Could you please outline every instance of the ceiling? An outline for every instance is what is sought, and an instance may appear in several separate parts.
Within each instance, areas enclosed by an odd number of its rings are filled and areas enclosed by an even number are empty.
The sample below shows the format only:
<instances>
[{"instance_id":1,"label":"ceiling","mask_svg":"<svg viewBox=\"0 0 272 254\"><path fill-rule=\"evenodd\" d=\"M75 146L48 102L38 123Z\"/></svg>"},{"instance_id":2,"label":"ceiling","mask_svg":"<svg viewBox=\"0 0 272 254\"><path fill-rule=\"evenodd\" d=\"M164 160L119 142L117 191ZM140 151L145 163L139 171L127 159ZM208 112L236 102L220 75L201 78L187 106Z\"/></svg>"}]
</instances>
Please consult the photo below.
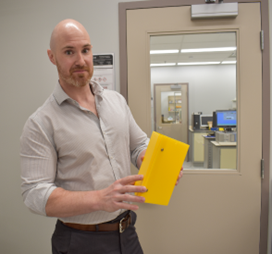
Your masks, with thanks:
<instances>
[{"instance_id":1,"label":"ceiling","mask_svg":"<svg viewBox=\"0 0 272 254\"><path fill-rule=\"evenodd\" d=\"M150 54L150 64L171 63L186 63L213 62L232 61L236 61L236 50L220 52L212 52L190 53L180 53L180 50L185 49L213 48L230 47L236 47L236 32L226 32L222 33L211 33L189 34L171 35L167 35L151 36L150 43L150 50L166 50L175 49L179 50L179 53L163 54Z\"/></svg>"}]
</instances>

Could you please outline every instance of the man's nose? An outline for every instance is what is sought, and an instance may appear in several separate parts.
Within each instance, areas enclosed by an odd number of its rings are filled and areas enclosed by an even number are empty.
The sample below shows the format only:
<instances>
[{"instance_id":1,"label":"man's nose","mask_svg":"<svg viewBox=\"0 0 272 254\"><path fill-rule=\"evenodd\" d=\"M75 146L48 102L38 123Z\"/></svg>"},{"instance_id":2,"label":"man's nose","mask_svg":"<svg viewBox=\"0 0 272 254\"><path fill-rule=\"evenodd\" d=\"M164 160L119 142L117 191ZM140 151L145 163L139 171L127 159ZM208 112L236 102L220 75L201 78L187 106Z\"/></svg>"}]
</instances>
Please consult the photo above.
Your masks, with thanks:
<instances>
[{"instance_id":1,"label":"man's nose","mask_svg":"<svg viewBox=\"0 0 272 254\"><path fill-rule=\"evenodd\" d=\"M84 57L82 53L80 53L77 55L76 64L77 65L81 66L85 65L85 61Z\"/></svg>"}]
</instances>

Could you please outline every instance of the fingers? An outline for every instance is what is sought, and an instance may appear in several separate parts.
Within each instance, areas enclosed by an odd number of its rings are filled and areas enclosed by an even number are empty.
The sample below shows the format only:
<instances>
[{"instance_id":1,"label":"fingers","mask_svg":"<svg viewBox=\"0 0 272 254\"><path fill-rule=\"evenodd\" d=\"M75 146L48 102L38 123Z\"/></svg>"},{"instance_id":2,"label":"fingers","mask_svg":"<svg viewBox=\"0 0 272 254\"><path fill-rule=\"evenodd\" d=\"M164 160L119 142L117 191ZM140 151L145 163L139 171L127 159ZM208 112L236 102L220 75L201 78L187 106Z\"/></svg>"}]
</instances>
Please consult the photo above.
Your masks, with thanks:
<instances>
[{"instance_id":1,"label":"fingers","mask_svg":"<svg viewBox=\"0 0 272 254\"><path fill-rule=\"evenodd\" d=\"M125 177L118 180L120 183L120 184L124 185L131 184L137 181L143 180L143 175L132 175Z\"/></svg>"},{"instance_id":2,"label":"fingers","mask_svg":"<svg viewBox=\"0 0 272 254\"><path fill-rule=\"evenodd\" d=\"M135 210L139 209L137 205L128 204L125 202L131 202L144 203L146 198L139 196L132 195L129 193L139 192L141 193L147 190L145 186L141 186L133 185L134 182L143 180L143 175L132 175L123 178L116 181L111 185L107 188L98 191L99 195L98 199L98 207L102 210L109 212L115 211L119 209L126 209Z\"/></svg>"},{"instance_id":3,"label":"fingers","mask_svg":"<svg viewBox=\"0 0 272 254\"><path fill-rule=\"evenodd\" d=\"M177 180L175 186L177 186L179 184L180 180L183 175L183 167L182 167Z\"/></svg>"},{"instance_id":4,"label":"fingers","mask_svg":"<svg viewBox=\"0 0 272 254\"><path fill-rule=\"evenodd\" d=\"M141 192L146 192L147 190L145 186L138 186L133 184L136 183L134 182L143 180L143 175L133 175L122 178L116 181L116 183L115 188L121 188L116 190L120 193L124 193Z\"/></svg>"},{"instance_id":5,"label":"fingers","mask_svg":"<svg viewBox=\"0 0 272 254\"><path fill-rule=\"evenodd\" d=\"M145 198L140 196L136 196L131 194L122 194L124 195L120 195L120 197L115 200L119 202L121 201L122 202L132 202L143 203L145 202Z\"/></svg>"},{"instance_id":6,"label":"fingers","mask_svg":"<svg viewBox=\"0 0 272 254\"><path fill-rule=\"evenodd\" d=\"M142 203L146 202L144 197L136 196L129 194L122 194L124 195L120 195L120 198L115 200L115 206L119 208L118 209L138 210L139 206L134 204L131 204L131 202ZM130 203L127 203L128 202Z\"/></svg>"},{"instance_id":7,"label":"fingers","mask_svg":"<svg viewBox=\"0 0 272 254\"><path fill-rule=\"evenodd\" d=\"M123 194L126 193L141 192L146 192L147 190L145 186L128 185L122 186L124 185L121 185L116 187L116 191Z\"/></svg>"},{"instance_id":8,"label":"fingers","mask_svg":"<svg viewBox=\"0 0 272 254\"><path fill-rule=\"evenodd\" d=\"M139 209L139 206L134 204L131 204L123 202L122 203L118 203L118 209L122 209L131 210L135 211Z\"/></svg>"}]
</instances>

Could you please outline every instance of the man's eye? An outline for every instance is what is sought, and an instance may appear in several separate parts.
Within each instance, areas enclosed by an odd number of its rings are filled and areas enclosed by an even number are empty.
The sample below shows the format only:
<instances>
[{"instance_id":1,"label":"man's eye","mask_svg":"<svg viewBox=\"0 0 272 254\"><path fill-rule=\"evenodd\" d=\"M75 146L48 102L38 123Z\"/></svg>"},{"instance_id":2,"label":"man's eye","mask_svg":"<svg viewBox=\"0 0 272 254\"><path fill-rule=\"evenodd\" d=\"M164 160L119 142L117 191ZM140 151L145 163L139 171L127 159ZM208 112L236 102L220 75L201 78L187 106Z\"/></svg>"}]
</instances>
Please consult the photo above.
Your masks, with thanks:
<instances>
[{"instance_id":1,"label":"man's eye","mask_svg":"<svg viewBox=\"0 0 272 254\"><path fill-rule=\"evenodd\" d=\"M68 50L66 51L65 52L66 55L71 55L72 53L72 51L70 50Z\"/></svg>"},{"instance_id":2,"label":"man's eye","mask_svg":"<svg viewBox=\"0 0 272 254\"><path fill-rule=\"evenodd\" d=\"M83 49L83 53L88 53L90 51L87 47L86 49Z\"/></svg>"}]
</instances>

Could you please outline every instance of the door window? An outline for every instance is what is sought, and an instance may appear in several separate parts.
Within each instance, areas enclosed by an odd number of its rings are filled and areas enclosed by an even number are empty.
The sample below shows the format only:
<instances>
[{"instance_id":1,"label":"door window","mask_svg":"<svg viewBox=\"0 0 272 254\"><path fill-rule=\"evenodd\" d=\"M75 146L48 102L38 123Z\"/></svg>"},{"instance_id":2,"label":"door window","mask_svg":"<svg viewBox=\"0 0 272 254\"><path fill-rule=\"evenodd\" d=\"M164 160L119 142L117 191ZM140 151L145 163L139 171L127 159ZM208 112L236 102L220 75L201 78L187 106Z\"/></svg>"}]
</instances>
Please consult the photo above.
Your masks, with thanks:
<instances>
[{"instance_id":1,"label":"door window","mask_svg":"<svg viewBox=\"0 0 272 254\"><path fill-rule=\"evenodd\" d=\"M236 78L237 46L237 36L235 31L226 32L198 33L168 35L151 35L150 40L151 93L154 100L152 114L152 130L177 139L190 145L189 153L184 164L184 169L220 169L237 170L237 110L236 93L237 89ZM188 82L187 104L182 104L182 92L178 85L183 82ZM156 87L158 88L160 84L168 84L168 89L156 93ZM188 119L186 123L183 120L183 112L188 112ZM173 125L186 125L187 132ZM176 88L171 90L171 87ZM187 137L184 136L186 132Z\"/></svg>"}]
</instances>

